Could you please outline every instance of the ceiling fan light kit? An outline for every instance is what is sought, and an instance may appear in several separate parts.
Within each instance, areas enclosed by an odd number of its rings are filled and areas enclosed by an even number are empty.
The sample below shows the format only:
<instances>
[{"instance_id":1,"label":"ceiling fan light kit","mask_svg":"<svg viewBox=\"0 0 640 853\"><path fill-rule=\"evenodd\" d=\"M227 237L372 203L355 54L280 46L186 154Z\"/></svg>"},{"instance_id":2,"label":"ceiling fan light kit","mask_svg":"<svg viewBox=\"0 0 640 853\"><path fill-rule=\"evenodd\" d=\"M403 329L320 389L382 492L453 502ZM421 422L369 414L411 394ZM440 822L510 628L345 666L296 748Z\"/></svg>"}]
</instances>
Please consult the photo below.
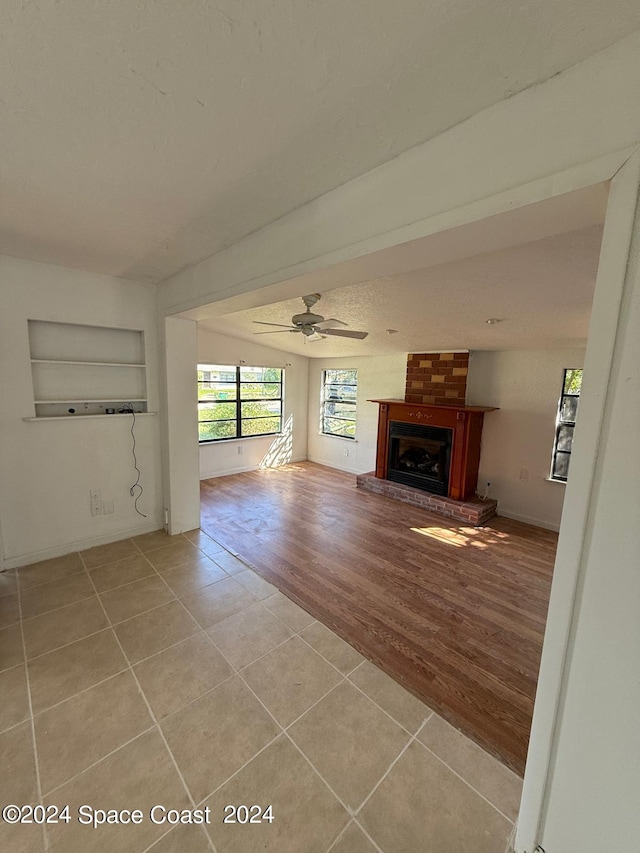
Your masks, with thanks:
<instances>
[{"instance_id":1,"label":"ceiling fan light kit","mask_svg":"<svg viewBox=\"0 0 640 853\"><path fill-rule=\"evenodd\" d=\"M253 334L276 334L284 332L293 333L300 333L304 335L305 339L313 342L321 340L328 336L348 338L361 340L367 337L368 332L345 329L336 327L349 325L335 318L326 319L321 315L313 313L311 309L321 298L320 294L315 293L301 298L306 309L303 313L293 315L290 326L282 324L259 321L252 321L256 324L277 327L274 331L257 332Z\"/></svg>"}]
</instances>

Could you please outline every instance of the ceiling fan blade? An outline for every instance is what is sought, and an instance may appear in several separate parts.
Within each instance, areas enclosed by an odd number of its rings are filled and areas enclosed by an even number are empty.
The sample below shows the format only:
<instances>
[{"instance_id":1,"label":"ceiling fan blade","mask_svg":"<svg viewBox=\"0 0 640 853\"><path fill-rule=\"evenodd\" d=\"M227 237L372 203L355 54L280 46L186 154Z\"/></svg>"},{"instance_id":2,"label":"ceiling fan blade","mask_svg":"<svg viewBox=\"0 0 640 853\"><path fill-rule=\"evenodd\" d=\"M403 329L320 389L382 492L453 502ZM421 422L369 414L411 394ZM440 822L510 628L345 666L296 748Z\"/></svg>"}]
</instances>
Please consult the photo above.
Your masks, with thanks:
<instances>
[{"instance_id":1,"label":"ceiling fan blade","mask_svg":"<svg viewBox=\"0 0 640 853\"><path fill-rule=\"evenodd\" d=\"M274 326L276 326L282 328L291 329L290 325L279 324L260 321L251 321L255 324Z\"/></svg>"},{"instance_id":2,"label":"ceiling fan blade","mask_svg":"<svg viewBox=\"0 0 640 853\"><path fill-rule=\"evenodd\" d=\"M314 324L314 327L322 330L324 329L342 327L349 325L344 322L334 318L330 318L318 323Z\"/></svg>"},{"instance_id":3,"label":"ceiling fan blade","mask_svg":"<svg viewBox=\"0 0 640 853\"><path fill-rule=\"evenodd\" d=\"M368 332L340 329L323 329L322 331L323 335L336 336L357 339L363 339L368 336Z\"/></svg>"},{"instance_id":4,"label":"ceiling fan blade","mask_svg":"<svg viewBox=\"0 0 640 853\"><path fill-rule=\"evenodd\" d=\"M325 335L314 331L314 335L306 336L305 339L307 341L314 342L322 340L325 338Z\"/></svg>"},{"instance_id":5,"label":"ceiling fan blade","mask_svg":"<svg viewBox=\"0 0 640 853\"><path fill-rule=\"evenodd\" d=\"M286 333L288 332L297 333L301 331L300 329L288 328L283 329L270 331L259 332L253 333L254 335L275 334Z\"/></svg>"}]
</instances>

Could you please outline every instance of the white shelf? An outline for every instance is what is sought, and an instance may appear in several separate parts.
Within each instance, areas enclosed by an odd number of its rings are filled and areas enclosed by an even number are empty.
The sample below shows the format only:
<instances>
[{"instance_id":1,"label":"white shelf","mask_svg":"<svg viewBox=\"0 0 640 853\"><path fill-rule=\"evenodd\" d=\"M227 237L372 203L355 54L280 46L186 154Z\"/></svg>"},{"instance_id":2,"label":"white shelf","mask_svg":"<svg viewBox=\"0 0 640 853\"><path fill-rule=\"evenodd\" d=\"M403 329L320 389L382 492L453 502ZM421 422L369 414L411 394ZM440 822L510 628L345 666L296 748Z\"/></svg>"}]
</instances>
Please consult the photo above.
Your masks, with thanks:
<instances>
[{"instance_id":1,"label":"white shelf","mask_svg":"<svg viewBox=\"0 0 640 853\"><path fill-rule=\"evenodd\" d=\"M113 399L114 398L107 399L103 398L95 399L90 399L86 398L75 400L50 399L42 400L34 400L34 403L38 405L57 404L61 404L80 405L86 403L117 403L121 404L129 402L133 403L138 402L146 402L146 398L134 398L128 397L125 401L121 398Z\"/></svg>"},{"instance_id":2,"label":"white shelf","mask_svg":"<svg viewBox=\"0 0 640 853\"><path fill-rule=\"evenodd\" d=\"M40 359L31 359L31 364L44 364L67 365L92 366L117 367L136 368L143 368L147 365L143 363L106 362L98 362L74 360Z\"/></svg>"},{"instance_id":3,"label":"white shelf","mask_svg":"<svg viewBox=\"0 0 640 853\"><path fill-rule=\"evenodd\" d=\"M84 415L80 413L79 414L69 415L30 417L21 418L25 422L57 421L64 420L81 420L104 418L114 419L121 418L131 418L131 413L126 413L122 414L118 413L109 415L105 414L92 414ZM135 412L136 421L140 417L155 416L157 412Z\"/></svg>"}]
</instances>

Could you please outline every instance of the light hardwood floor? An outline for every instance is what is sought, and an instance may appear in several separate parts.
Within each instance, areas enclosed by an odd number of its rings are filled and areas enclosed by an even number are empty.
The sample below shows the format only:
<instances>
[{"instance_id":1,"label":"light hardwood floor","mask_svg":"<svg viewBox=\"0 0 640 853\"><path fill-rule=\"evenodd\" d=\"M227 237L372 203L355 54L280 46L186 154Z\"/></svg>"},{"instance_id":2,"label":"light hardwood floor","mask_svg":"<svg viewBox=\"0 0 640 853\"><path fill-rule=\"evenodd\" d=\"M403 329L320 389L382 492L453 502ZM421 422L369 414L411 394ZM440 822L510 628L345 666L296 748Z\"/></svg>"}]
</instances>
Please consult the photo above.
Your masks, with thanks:
<instances>
[{"instance_id":1,"label":"light hardwood floor","mask_svg":"<svg viewBox=\"0 0 640 853\"><path fill-rule=\"evenodd\" d=\"M355 477L310 462L213 479L202 482L202 527L290 597L474 740L521 775L525 763L557 537L555 533L499 517L484 528L471 528L411 506L355 489Z\"/></svg>"}]
</instances>

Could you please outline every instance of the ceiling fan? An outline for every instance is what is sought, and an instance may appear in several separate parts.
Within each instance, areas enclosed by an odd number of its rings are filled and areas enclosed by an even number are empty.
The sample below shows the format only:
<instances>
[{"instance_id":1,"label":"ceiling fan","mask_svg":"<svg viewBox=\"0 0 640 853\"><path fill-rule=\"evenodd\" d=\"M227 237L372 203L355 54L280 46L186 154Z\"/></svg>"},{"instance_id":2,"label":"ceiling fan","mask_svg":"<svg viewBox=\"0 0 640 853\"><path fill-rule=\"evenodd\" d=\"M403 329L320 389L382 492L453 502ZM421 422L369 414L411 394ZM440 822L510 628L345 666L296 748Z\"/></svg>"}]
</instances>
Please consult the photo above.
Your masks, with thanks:
<instances>
[{"instance_id":1,"label":"ceiling fan","mask_svg":"<svg viewBox=\"0 0 640 853\"><path fill-rule=\"evenodd\" d=\"M335 328L348 325L334 318L325 320L321 315L313 313L311 309L321 298L320 294L315 293L301 298L306 308L305 312L294 315L291 319L291 325L287 325L257 321L252 321L259 325L278 326L278 330L253 333L257 334L273 334L286 332L303 334L307 341L318 341L323 339L327 336L331 336L356 339L363 339L367 337L368 332L349 330L351 329Z\"/></svg>"}]
</instances>

